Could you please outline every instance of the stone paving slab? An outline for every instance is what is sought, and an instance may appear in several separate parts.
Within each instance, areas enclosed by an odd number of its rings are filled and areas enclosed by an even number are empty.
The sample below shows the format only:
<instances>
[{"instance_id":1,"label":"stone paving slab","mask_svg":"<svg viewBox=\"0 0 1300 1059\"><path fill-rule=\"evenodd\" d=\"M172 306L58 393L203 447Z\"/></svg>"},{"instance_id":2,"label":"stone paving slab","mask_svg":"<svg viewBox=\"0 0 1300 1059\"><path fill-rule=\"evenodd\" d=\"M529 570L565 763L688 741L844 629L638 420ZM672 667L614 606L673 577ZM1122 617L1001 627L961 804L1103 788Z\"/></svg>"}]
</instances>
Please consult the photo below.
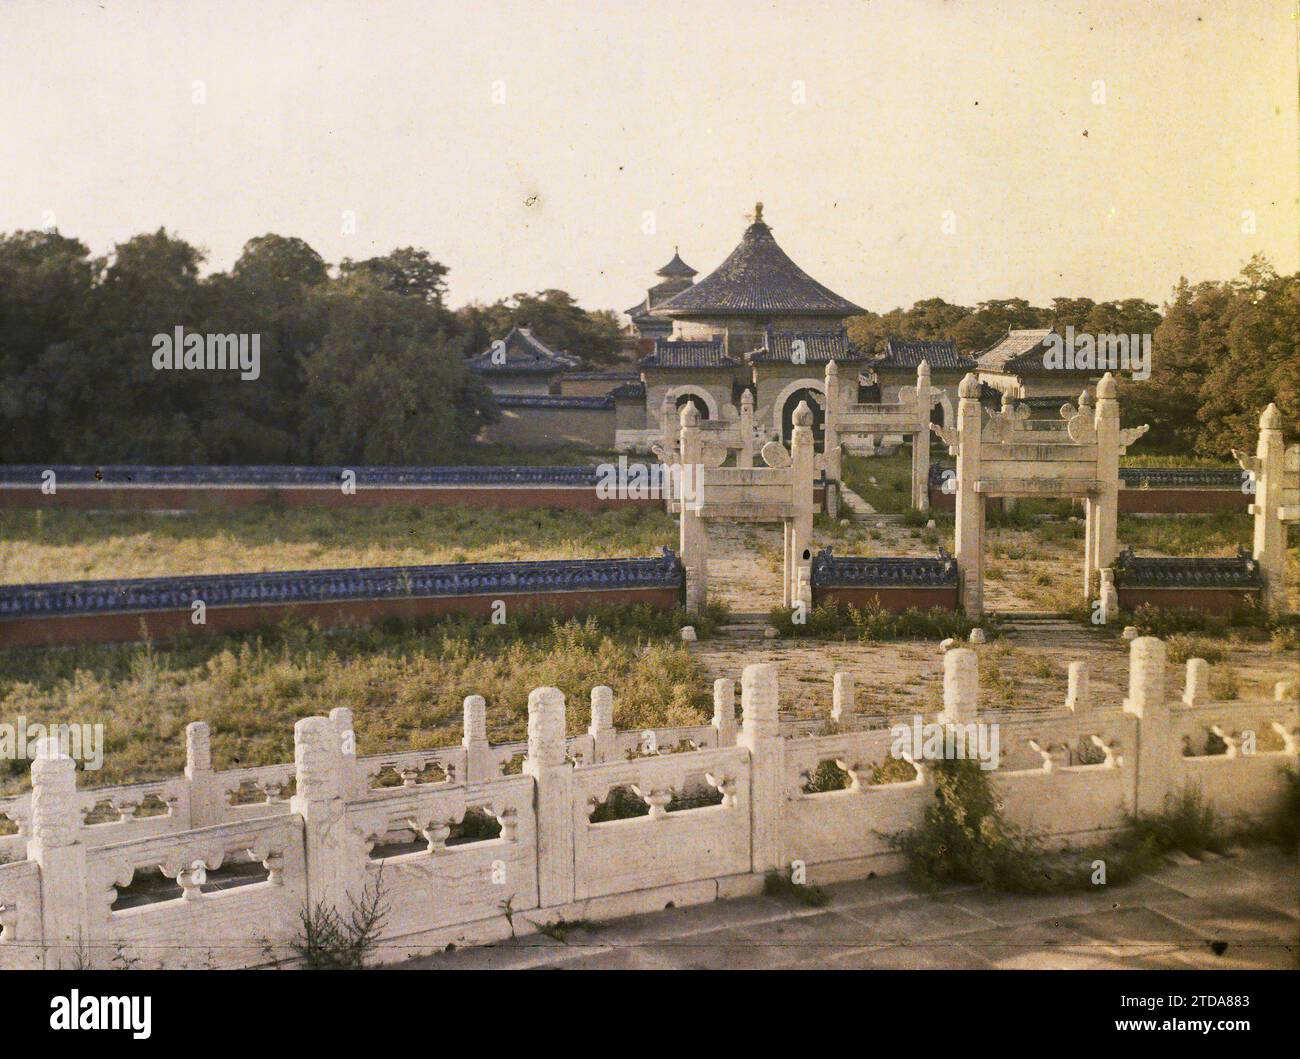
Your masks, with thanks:
<instances>
[{"instance_id":1,"label":"stone paving slab","mask_svg":"<svg viewBox=\"0 0 1300 1059\"><path fill-rule=\"evenodd\" d=\"M1092 893L1023 897L954 886L933 895L922 894L900 875L827 885L828 902L822 908L783 898L758 896L665 910L616 921L566 925L553 936L534 934L496 945L448 952L403 963L406 968L491 969L980 969L1300 969L1300 862L1275 850L1252 849L1190 865L1169 863L1152 876Z\"/></svg>"}]
</instances>

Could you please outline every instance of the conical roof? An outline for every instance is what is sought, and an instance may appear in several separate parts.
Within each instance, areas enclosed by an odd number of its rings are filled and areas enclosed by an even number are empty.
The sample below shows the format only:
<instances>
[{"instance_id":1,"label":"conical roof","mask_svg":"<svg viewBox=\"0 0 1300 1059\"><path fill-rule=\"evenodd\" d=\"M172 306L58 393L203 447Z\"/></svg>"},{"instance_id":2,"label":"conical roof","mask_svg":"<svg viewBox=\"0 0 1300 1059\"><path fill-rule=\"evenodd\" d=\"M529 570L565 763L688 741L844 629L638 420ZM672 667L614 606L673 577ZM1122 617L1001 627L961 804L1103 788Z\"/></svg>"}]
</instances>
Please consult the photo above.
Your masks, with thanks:
<instances>
[{"instance_id":1,"label":"conical roof","mask_svg":"<svg viewBox=\"0 0 1300 1059\"><path fill-rule=\"evenodd\" d=\"M654 313L671 317L745 315L783 315L844 317L861 314L865 311L814 280L790 259L773 238L770 227L762 221L762 205L757 204L754 221L746 230L740 244L720 266L702 280L654 308Z\"/></svg>"},{"instance_id":2,"label":"conical roof","mask_svg":"<svg viewBox=\"0 0 1300 1059\"><path fill-rule=\"evenodd\" d=\"M688 278L697 275L697 271L685 263L680 257L675 246L673 258L667 264L657 271L656 275L667 278Z\"/></svg>"}]
</instances>

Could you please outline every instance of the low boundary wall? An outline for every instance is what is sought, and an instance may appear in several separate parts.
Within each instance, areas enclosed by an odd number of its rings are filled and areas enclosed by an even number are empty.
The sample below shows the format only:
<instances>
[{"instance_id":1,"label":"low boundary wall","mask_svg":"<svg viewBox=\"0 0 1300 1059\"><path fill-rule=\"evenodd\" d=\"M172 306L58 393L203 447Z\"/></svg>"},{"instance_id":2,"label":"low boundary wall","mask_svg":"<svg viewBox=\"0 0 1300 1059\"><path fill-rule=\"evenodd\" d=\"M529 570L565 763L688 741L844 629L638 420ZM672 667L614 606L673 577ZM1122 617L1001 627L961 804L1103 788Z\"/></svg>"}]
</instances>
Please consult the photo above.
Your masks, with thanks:
<instances>
[{"instance_id":1,"label":"low boundary wall","mask_svg":"<svg viewBox=\"0 0 1300 1059\"><path fill-rule=\"evenodd\" d=\"M1129 547L1116 558L1113 568L1119 606L1126 611L1133 611L1144 605L1165 609L1187 609L1209 614L1228 615L1260 607L1263 602L1264 587L1259 564L1243 549L1234 557L1209 557L1176 558L1136 556Z\"/></svg>"},{"instance_id":2,"label":"low boundary wall","mask_svg":"<svg viewBox=\"0 0 1300 1059\"><path fill-rule=\"evenodd\" d=\"M912 759L914 779L872 784L873 767L894 757L892 731L856 714L852 674L837 674L833 726L810 732L781 723L776 666L747 665L741 679L741 723L737 725L734 681L716 681L712 725L631 734L613 728L614 691L595 687L587 732L567 735L565 695L553 687L530 694L527 744L490 744L483 697L466 698L462 746L358 758L350 709L297 721L294 764L214 772L207 724L189 725L185 776L131 787L78 790L75 762L46 748L32 765L32 794L0 800L0 814L18 823L19 833L0 840L0 852L26 858L0 865L0 968L107 966L126 959L144 967L254 966L289 957L302 908L322 904L345 910L381 881L388 915L375 959L389 961L526 933L557 920L600 919L760 892L766 873L802 864L815 884L899 869L887 835L917 823L935 796L932 762ZM1278 684L1273 701L1206 701L1204 661L1192 659L1181 701L1167 694L1165 643L1142 637L1131 644L1128 692L1123 708L1100 708L1090 699L1086 665L1073 663L1066 709L979 711L978 655L963 647L944 655L944 709L923 719L949 730L977 723L998 725L1000 758L993 776L1007 820L1063 845L1095 842L1124 827L1128 814L1157 812L1190 785L1227 818L1258 820L1281 806L1284 770L1300 762L1300 723L1294 685ZM157 867L175 886L151 899L121 900L139 871ZM643 815L601 821L596 811L617 790L645 807ZM848 776L845 788L817 793L808 781L830 760ZM455 836L470 810L495 821L496 832ZM207 875L224 867L241 869L243 884L226 888Z\"/></svg>"},{"instance_id":3,"label":"low boundary wall","mask_svg":"<svg viewBox=\"0 0 1300 1059\"><path fill-rule=\"evenodd\" d=\"M1207 514L1225 512L1247 512L1254 497L1242 490L1244 480L1240 471L1215 468L1141 468L1121 467L1118 512L1137 514ZM943 491L944 471L952 473L953 468L934 464L930 468L929 492L931 508L936 511L950 512L955 510L955 493ZM990 498L990 503L999 502L1001 498Z\"/></svg>"},{"instance_id":4,"label":"low boundary wall","mask_svg":"<svg viewBox=\"0 0 1300 1059\"><path fill-rule=\"evenodd\" d=\"M571 560L342 569L54 583L0 586L0 648L75 642L111 642L246 630L292 617L333 626L451 614L490 615L499 600L509 612L548 606L567 614L580 613L597 606L645 603L668 610L680 604L684 584L681 563L667 548L658 558ZM204 622L193 619L201 602Z\"/></svg>"},{"instance_id":5,"label":"low boundary wall","mask_svg":"<svg viewBox=\"0 0 1300 1059\"><path fill-rule=\"evenodd\" d=\"M100 467L69 465L11 465L0 467L0 510L44 510L48 509L150 511L241 509L258 505L311 506L341 509L388 506L464 506L503 509L550 508L589 510L662 506L659 498L605 497L596 494L599 477L596 467L442 467L168 466L115 465ZM344 492L345 472L352 472L354 491ZM53 472L54 493L46 493L41 487Z\"/></svg>"},{"instance_id":6,"label":"low boundary wall","mask_svg":"<svg viewBox=\"0 0 1300 1059\"><path fill-rule=\"evenodd\" d=\"M941 550L940 558L890 558L834 555L831 548L827 548L813 557L811 576L814 606L850 605L861 608L877 605L895 614L913 608L925 610L936 607L951 611L958 611L960 604L957 565L954 558Z\"/></svg>"}]
</instances>

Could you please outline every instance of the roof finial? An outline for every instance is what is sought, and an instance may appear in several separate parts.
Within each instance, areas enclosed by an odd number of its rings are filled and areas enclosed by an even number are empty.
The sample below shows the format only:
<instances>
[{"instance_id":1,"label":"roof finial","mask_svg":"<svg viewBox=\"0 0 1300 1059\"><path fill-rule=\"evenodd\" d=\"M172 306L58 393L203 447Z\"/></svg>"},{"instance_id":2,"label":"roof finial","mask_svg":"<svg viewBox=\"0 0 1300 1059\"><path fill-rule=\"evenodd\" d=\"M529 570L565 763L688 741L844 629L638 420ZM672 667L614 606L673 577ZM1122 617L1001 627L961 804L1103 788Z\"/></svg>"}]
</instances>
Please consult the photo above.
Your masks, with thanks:
<instances>
[{"instance_id":1,"label":"roof finial","mask_svg":"<svg viewBox=\"0 0 1300 1059\"><path fill-rule=\"evenodd\" d=\"M761 202L757 202L755 206L754 215L754 224L760 224L764 223L762 213L763 209L763 205Z\"/></svg>"}]
</instances>

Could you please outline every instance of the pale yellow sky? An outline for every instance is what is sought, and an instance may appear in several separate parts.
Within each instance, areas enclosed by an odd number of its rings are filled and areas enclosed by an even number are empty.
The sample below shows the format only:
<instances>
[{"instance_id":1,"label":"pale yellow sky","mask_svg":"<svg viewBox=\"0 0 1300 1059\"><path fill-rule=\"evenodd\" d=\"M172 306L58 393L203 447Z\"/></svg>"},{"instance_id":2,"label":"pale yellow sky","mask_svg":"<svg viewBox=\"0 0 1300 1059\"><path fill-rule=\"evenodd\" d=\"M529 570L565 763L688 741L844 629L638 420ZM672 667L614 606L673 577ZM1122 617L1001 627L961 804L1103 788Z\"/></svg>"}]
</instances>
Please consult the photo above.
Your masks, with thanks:
<instances>
[{"instance_id":1,"label":"pale yellow sky","mask_svg":"<svg viewBox=\"0 0 1300 1059\"><path fill-rule=\"evenodd\" d=\"M590 306L623 309L635 302L678 243L685 260L705 274L735 245L756 199L785 249L817 279L876 311L935 295L963 303L1018 294L1041 302L1055 295L1164 298L1177 277L1228 278L1257 250L1286 272L1300 269L1300 144L1297 139L1297 23L1294 0L1071 2L724 2L432 3L366 2L80 3L2 1L0 20L0 231L56 225L103 253L117 240L162 225L209 250L211 267L228 267L247 238L270 231L303 237L331 262L415 243L449 265L453 304L556 285Z\"/></svg>"}]
</instances>

